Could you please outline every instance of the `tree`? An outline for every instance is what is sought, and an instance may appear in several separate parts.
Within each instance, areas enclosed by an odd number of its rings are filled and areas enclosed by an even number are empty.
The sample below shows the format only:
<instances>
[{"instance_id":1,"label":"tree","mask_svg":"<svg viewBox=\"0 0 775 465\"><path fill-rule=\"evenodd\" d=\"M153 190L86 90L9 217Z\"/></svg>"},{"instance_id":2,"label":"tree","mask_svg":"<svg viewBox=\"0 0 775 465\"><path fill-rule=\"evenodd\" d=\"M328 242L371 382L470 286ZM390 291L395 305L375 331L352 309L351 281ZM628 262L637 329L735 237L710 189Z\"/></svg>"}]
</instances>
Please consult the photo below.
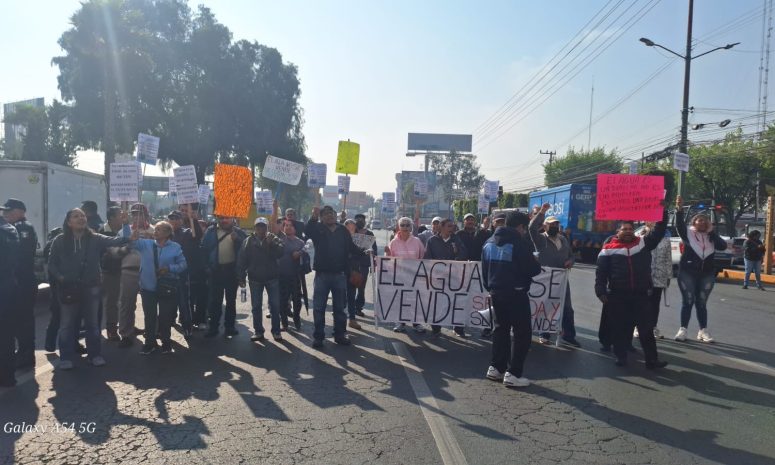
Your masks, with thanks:
<instances>
[{"instance_id":1,"label":"tree","mask_svg":"<svg viewBox=\"0 0 775 465\"><path fill-rule=\"evenodd\" d=\"M529 199L529 194L508 192L503 194L503 196L497 201L498 208L502 209L522 207L528 207Z\"/></svg>"},{"instance_id":2,"label":"tree","mask_svg":"<svg viewBox=\"0 0 775 465\"><path fill-rule=\"evenodd\" d=\"M72 142L68 120L69 108L60 102L55 100L52 105L42 108L30 106L21 106L12 113L5 115L4 123L24 126L24 134L21 141L14 148L14 153L8 153L6 158L19 159L33 161L46 161L68 166L73 166L75 159L75 146Z\"/></svg>"},{"instance_id":3,"label":"tree","mask_svg":"<svg viewBox=\"0 0 775 465\"><path fill-rule=\"evenodd\" d=\"M474 198L475 199L460 199L453 201L452 205L453 205L454 218L458 221L462 221L463 217L467 214L470 213L474 215L478 215L478 199Z\"/></svg>"},{"instance_id":4,"label":"tree","mask_svg":"<svg viewBox=\"0 0 775 465\"><path fill-rule=\"evenodd\" d=\"M734 235L734 225L744 212L750 211L755 204L756 182L756 172L765 165L766 156L756 148L755 142L743 136L742 129L727 134L722 141L708 145L690 147L689 154L691 159L689 172L686 177L685 197L713 203L727 208L720 210L724 218L728 229L725 234Z\"/></svg>"},{"instance_id":5,"label":"tree","mask_svg":"<svg viewBox=\"0 0 775 465\"><path fill-rule=\"evenodd\" d=\"M438 181L437 185L443 189L446 205L450 205L453 199L469 197L478 194L486 178L480 174L475 155L464 153L457 153L453 151L448 154L428 154L429 170L437 173Z\"/></svg>"},{"instance_id":6,"label":"tree","mask_svg":"<svg viewBox=\"0 0 775 465\"><path fill-rule=\"evenodd\" d=\"M543 165L545 174L545 184L549 187L572 183L595 183L597 174L604 173L620 173L624 167L620 157L615 150L608 152L602 147L595 148L591 151L577 150L570 146L565 156Z\"/></svg>"}]
</instances>

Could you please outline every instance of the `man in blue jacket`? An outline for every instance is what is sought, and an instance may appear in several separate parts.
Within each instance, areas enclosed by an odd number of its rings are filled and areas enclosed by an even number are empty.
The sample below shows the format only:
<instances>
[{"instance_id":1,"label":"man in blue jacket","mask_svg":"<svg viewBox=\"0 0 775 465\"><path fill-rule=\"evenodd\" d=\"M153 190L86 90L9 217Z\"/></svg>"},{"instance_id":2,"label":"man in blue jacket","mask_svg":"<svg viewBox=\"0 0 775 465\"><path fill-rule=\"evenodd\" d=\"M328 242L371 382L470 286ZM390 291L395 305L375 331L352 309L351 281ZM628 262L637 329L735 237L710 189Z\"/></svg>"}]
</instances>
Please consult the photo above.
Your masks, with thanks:
<instances>
[{"instance_id":1,"label":"man in blue jacket","mask_svg":"<svg viewBox=\"0 0 775 465\"><path fill-rule=\"evenodd\" d=\"M488 379L500 381L507 387L529 387L530 381L523 376L523 365L529 349L532 337L531 312L528 294L533 277L541 273L541 268L524 238L528 233L529 218L523 212L511 211L506 218L506 225L497 228L492 236L485 244L482 251L482 272L485 288L490 292L495 322L492 334L492 361L486 375ZM514 333L514 340L510 339L512 328Z\"/></svg>"},{"instance_id":2,"label":"man in blue jacket","mask_svg":"<svg viewBox=\"0 0 775 465\"><path fill-rule=\"evenodd\" d=\"M210 285L209 326L205 337L213 337L218 335L224 297L226 301L224 320L225 335L229 337L237 335L236 325L236 299L238 286L237 267L238 255L246 235L244 231L234 225L234 218L218 216L218 224L209 227L206 231L201 246L207 258L210 275Z\"/></svg>"}]
</instances>

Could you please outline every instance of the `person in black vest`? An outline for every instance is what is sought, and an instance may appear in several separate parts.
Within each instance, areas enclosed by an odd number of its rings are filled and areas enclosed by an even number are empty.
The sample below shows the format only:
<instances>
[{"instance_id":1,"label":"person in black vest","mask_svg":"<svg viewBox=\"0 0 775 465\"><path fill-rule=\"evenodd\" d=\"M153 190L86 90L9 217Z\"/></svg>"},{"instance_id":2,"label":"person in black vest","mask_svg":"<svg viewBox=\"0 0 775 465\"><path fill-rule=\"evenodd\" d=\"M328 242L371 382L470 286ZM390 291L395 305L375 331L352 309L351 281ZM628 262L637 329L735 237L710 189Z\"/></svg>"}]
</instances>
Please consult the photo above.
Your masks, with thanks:
<instances>
[{"instance_id":1,"label":"person in black vest","mask_svg":"<svg viewBox=\"0 0 775 465\"><path fill-rule=\"evenodd\" d=\"M637 326L647 369L663 368L667 363L658 359L656 343L653 332L654 318L649 302L653 286L651 274L651 251L655 249L664 236L665 224L664 218L645 237L639 237L634 234L634 224L630 221L622 222L615 236L606 242L598 256L595 285L595 293L606 308L608 320L617 366L625 366L633 328Z\"/></svg>"},{"instance_id":2,"label":"person in black vest","mask_svg":"<svg viewBox=\"0 0 775 465\"><path fill-rule=\"evenodd\" d=\"M531 342L532 335L531 310L528 294L533 277L541 273L541 266L532 254L532 250L525 239L528 233L528 217L523 212L511 211L506 218L506 225L498 227L493 235L484 245L482 253L482 276L485 287L491 294L495 325L493 331L492 360L486 375L488 379L500 381L507 387L529 387L530 381L523 376L523 367ZM514 333L513 340L511 336L512 329Z\"/></svg>"},{"instance_id":3,"label":"person in black vest","mask_svg":"<svg viewBox=\"0 0 775 465\"><path fill-rule=\"evenodd\" d=\"M13 303L14 308L13 329L18 348L16 355L16 368L27 368L35 365L35 325L34 308L37 291L37 279L34 272L34 261L38 243L37 236L33 226L26 220L26 206L22 201L12 198L5 202L3 214L5 220L16 228L19 237L20 253L18 257L16 272L18 288Z\"/></svg>"},{"instance_id":4,"label":"person in black vest","mask_svg":"<svg viewBox=\"0 0 775 465\"><path fill-rule=\"evenodd\" d=\"M16 385L14 344L12 319L13 311L13 297L16 292L17 282L15 270L17 258L20 252L20 248L17 230L0 215L0 255L3 259L3 263L0 267L0 387L11 387ZM0 206L0 210L6 211L6 206Z\"/></svg>"}]
</instances>

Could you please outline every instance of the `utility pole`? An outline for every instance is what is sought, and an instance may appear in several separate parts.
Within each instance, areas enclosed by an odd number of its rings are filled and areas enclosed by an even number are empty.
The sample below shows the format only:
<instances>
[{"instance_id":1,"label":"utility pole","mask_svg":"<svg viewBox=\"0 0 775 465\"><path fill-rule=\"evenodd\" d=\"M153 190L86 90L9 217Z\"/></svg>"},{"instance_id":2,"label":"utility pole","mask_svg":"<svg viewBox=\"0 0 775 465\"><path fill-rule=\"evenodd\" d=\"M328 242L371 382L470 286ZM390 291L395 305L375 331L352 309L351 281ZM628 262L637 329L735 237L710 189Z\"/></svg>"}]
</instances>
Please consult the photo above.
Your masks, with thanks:
<instances>
[{"instance_id":1,"label":"utility pole","mask_svg":"<svg viewBox=\"0 0 775 465\"><path fill-rule=\"evenodd\" d=\"M680 140L679 145L679 152L688 154L688 126L689 104L690 77L691 65L693 12L693 6L694 0L689 0L688 22L687 27L686 53L684 57L685 65L683 99ZM686 173L680 170L679 174L678 191L678 195L683 195L683 190L685 182L685 177Z\"/></svg>"},{"instance_id":2,"label":"utility pole","mask_svg":"<svg viewBox=\"0 0 775 465\"><path fill-rule=\"evenodd\" d=\"M556 151L546 151L540 150L540 152L539 153L543 155L549 155L549 165L551 166L553 159L556 154Z\"/></svg>"}]
</instances>

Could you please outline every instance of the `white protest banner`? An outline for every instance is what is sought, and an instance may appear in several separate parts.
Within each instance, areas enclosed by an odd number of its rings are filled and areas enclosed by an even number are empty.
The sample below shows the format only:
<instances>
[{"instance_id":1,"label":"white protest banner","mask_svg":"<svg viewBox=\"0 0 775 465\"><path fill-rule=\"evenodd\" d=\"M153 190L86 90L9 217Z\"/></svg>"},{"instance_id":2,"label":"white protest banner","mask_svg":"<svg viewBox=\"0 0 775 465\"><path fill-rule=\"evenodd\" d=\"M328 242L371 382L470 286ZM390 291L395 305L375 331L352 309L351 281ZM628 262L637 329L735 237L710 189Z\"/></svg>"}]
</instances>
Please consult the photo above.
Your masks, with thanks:
<instances>
[{"instance_id":1,"label":"white protest banner","mask_svg":"<svg viewBox=\"0 0 775 465\"><path fill-rule=\"evenodd\" d=\"M208 205L210 196L210 188L208 184L198 185L198 202L203 205Z\"/></svg>"},{"instance_id":2,"label":"white protest banner","mask_svg":"<svg viewBox=\"0 0 775 465\"><path fill-rule=\"evenodd\" d=\"M404 259L392 257L377 257L376 271L375 316L379 323L409 323L436 324L444 326L461 325L472 327L488 328L492 325L489 294L484 288L480 262L468 262ZM544 267L541 274L534 278L528 296L531 308L532 331L555 333L560 330L567 280L567 270L563 269Z\"/></svg>"},{"instance_id":3,"label":"white protest banner","mask_svg":"<svg viewBox=\"0 0 775 465\"><path fill-rule=\"evenodd\" d=\"M137 143L137 161L148 164L156 165L158 157L159 144L160 140L158 137L153 136L141 133L139 133Z\"/></svg>"},{"instance_id":4,"label":"white protest banner","mask_svg":"<svg viewBox=\"0 0 775 465\"><path fill-rule=\"evenodd\" d=\"M497 198L499 187L499 181L496 180L494 181L485 180L484 185L484 195L486 199L490 202L497 200Z\"/></svg>"},{"instance_id":5,"label":"white protest banner","mask_svg":"<svg viewBox=\"0 0 775 465\"><path fill-rule=\"evenodd\" d=\"M534 278L528 296L531 309L531 327L533 332L542 333L560 333L566 293L568 271L564 269L547 267L542 267L542 272ZM480 319L472 319L472 326L491 327L491 307L488 296L488 308L478 312Z\"/></svg>"},{"instance_id":6,"label":"white protest banner","mask_svg":"<svg viewBox=\"0 0 775 465\"><path fill-rule=\"evenodd\" d=\"M271 215L273 210L273 192L270 190L266 190L262 191L257 191L255 194L257 215Z\"/></svg>"},{"instance_id":7,"label":"white protest banner","mask_svg":"<svg viewBox=\"0 0 775 465\"><path fill-rule=\"evenodd\" d=\"M428 195L428 185L427 181L419 180L414 183L414 196L420 198L426 198Z\"/></svg>"},{"instance_id":8,"label":"white protest banner","mask_svg":"<svg viewBox=\"0 0 775 465\"><path fill-rule=\"evenodd\" d=\"M338 176L338 193L341 194L345 194L349 193L350 189L350 177L348 176Z\"/></svg>"},{"instance_id":9,"label":"white protest banner","mask_svg":"<svg viewBox=\"0 0 775 465\"><path fill-rule=\"evenodd\" d=\"M120 202L125 201L130 202L134 202L138 201L138 189L139 185L137 165L135 162L126 162L122 163L111 163L109 176L110 184L110 200Z\"/></svg>"},{"instance_id":10,"label":"white protest banner","mask_svg":"<svg viewBox=\"0 0 775 465\"><path fill-rule=\"evenodd\" d=\"M304 165L298 163L268 155L263 169L260 175L264 178L291 185L298 185L304 170Z\"/></svg>"},{"instance_id":11,"label":"white protest banner","mask_svg":"<svg viewBox=\"0 0 775 465\"><path fill-rule=\"evenodd\" d=\"M359 233L352 234L352 239L355 245L364 250L371 249L373 245L376 241L376 237L372 235L363 234Z\"/></svg>"},{"instance_id":12,"label":"white protest banner","mask_svg":"<svg viewBox=\"0 0 775 465\"><path fill-rule=\"evenodd\" d=\"M677 152L675 154L674 152L673 168L679 171L685 172L689 171L690 158L688 154Z\"/></svg>"},{"instance_id":13,"label":"white protest banner","mask_svg":"<svg viewBox=\"0 0 775 465\"><path fill-rule=\"evenodd\" d=\"M307 165L308 177L308 187L313 188L317 188L324 187L326 182L327 170L327 165L323 163L322 164L310 163Z\"/></svg>"},{"instance_id":14,"label":"white protest banner","mask_svg":"<svg viewBox=\"0 0 775 465\"><path fill-rule=\"evenodd\" d=\"M489 205L490 203L488 199L482 194L480 194L478 198L478 213L482 214L486 214L489 213Z\"/></svg>"},{"instance_id":15,"label":"white protest banner","mask_svg":"<svg viewBox=\"0 0 775 465\"><path fill-rule=\"evenodd\" d=\"M185 165L173 169L173 176L177 197L178 204L186 204L197 203L199 199L199 188L197 182L195 166L191 165Z\"/></svg>"}]
</instances>

